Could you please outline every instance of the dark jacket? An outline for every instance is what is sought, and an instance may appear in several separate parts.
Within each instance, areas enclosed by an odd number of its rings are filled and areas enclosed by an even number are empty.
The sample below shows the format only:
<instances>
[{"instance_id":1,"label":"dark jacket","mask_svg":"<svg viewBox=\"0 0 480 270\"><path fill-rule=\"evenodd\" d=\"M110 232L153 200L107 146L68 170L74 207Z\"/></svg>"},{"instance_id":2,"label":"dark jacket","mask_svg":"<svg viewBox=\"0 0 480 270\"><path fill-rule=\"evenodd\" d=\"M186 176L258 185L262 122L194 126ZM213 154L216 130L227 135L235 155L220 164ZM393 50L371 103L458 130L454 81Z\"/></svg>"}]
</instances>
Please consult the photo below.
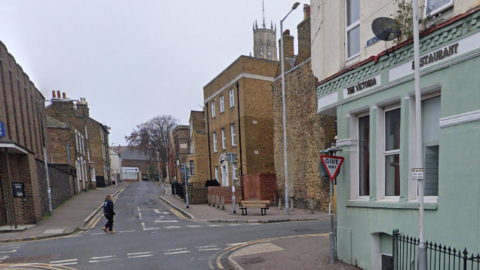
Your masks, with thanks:
<instances>
[{"instance_id":1,"label":"dark jacket","mask_svg":"<svg viewBox=\"0 0 480 270\"><path fill-rule=\"evenodd\" d=\"M115 215L114 209L114 205L112 201L111 200L107 200L104 202L103 209L104 214L111 214Z\"/></svg>"}]
</instances>

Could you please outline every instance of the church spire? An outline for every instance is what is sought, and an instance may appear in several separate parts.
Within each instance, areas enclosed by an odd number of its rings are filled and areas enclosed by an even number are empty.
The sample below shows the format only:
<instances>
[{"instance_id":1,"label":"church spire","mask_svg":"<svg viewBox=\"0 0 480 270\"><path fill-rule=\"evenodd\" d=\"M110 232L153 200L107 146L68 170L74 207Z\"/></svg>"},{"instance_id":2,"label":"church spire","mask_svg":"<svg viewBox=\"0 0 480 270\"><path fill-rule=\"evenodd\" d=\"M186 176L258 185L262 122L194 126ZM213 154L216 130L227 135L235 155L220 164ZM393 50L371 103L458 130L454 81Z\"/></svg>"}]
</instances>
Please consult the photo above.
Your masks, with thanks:
<instances>
[{"instance_id":1,"label":"church spire","mask_svg":"<svg viewBox=\"0 0 480 270\"><path fill-rule=\"evenodd\" d=\"M266 26L265 21L265 17L264 4L264 0L262 0L262 8L263 22L263 28L267 28L264 26Z\"/></svg>"}]
</instances>

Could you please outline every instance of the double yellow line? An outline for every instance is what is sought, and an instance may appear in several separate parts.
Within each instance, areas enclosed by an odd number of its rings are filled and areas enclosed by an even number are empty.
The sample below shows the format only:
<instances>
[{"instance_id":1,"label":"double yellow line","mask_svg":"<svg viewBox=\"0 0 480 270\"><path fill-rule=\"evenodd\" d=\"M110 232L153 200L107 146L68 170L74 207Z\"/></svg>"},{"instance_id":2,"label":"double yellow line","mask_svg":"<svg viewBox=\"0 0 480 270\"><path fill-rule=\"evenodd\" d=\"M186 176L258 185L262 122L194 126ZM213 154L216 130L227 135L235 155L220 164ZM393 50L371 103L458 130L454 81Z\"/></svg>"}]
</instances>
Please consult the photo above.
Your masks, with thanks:
<instances>
[{"instance_id":1,"label":"double yellow line","mask_svg":"<svg viewBox=\"0 0 480 270\"><path fill-rule=\"evenodd\" d=\"M274 240L281 239L297 238L310 237L323 236L330 235L327 233L322 233L320 234L314 234L298 235L279 237L254 240L243 243L242 244L228 247L217 253L211 258L209 260L208 264L211 270L212 269L225 269L222 264L221 260L226 254L231 253L241 248L255 244L269 242ZM218 267L214 267L214 263L213 261L214 259L217 266Z\"/></svg>"}]
</instances>

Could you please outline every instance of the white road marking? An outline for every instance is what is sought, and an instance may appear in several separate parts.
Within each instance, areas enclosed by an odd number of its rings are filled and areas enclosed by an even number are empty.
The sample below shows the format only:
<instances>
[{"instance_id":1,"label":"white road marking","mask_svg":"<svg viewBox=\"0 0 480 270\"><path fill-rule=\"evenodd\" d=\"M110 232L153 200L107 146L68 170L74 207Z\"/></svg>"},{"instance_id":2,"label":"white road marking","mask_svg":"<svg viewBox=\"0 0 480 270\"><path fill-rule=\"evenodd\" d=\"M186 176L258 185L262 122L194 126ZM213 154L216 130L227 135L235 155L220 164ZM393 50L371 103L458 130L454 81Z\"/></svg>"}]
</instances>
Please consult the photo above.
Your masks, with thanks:
<instances>
[{"instance_id":1,"label":"white road marking","mask_svg":"<svg viewBox=\"0 0 480 270\"><path fill-rule=\"evenodd\" d=\"M51 261L50 260L50 264L56 264L60 263L69 262L78 261L78 259L67 259L67 260Z\"/></svg>"},{"instance_id":2,"label":"white road marking","mask_svg":"<svg viewBox=\"0 0 480 270\"><path fill-rule=\"evenodd\" d=\"M153 254L153 252L151 251L147 252L143 252L133 253L127 253L128 256L135 255L140 255L149 254Z\"/></svg>"},{"instance_id":3,"label":"white road marking","mask_svg":"<svg viewBox=\"0 0 480 270\"><path fill-rule=\"evenodd\" d=\"M204 227L201 225L187 225L187 227L194 228Z\"/></svg>"},{"instance_id":4,"label":"white road marking","mask_svg":"<svg viewBox=\"0 0 480 270\"><path fill-rule=\"evenodd\" d=\"M148 255L143 255L131 256L126 257L128 258L137 258L150 257L154 255L155 254L150 254Z\"/></svg>"},{"instance_id":5,"label":"white road marking","mask_svg":"<svg viewBox=\"0 0 480 270\"><path fill-rule=\"evenodd\" d=\"M70 238L81 237L85 235L76 234L78 235L68 236L63 237L65 238Z\"/></svg>"},{"instance_id":6,"label":"white road marking","mask_svg":"<svg viewBox=\"0 0 480 270\"><path fill-rule=\"evenodd\" d=\"M170 229L181 228L181 226L166 226L163 228Z\"/></svg>"},{"instance_id":7,"label":"white road marking","mask_svg":"<svg viewBox=\"0 0 480 270\"><path fill-rule=\"evenodd\" d=\"M10 257L7 255L6 256L0 257L0 262L4 262L2 261L6 259Z\"/></svg>"},{"instance_id":8,"label":"white road marking","mask_svg":"<svg viewBox=\"0 0 480 270\"><path fill-rule=\"evenodd\" d=\"M104 235L107 233L104 232L102 233L94 233L90 235L92 236L100 235Z\"/></svg>"},{"instance_id":9,"label":"white road marking","mask_svg":"<svg viewBox=\"0 0 480 270\"><path fill-rule=\"evenodd\" d=\"M106 258L108 259L94 260L89 260L89 263L106 262L109 261L116 260L116 258Z\"/></svg>"},{"instance_id":10,"label":"white road marking","mask_svg":"<svg viewBox=\"0 0 480 270\"><path fill-rule=\"evenodd\" d=\"M188 253L191 251L186 250L184 251L170 252L164 253L164 255L172 255L177 254Z\"/></svg>"},{"instance_id":11,"label":"white road marking","mask_svg":"<svg viewBox=\"0 0 480 270\"><path fill-rule=\"evenodd\" d=\"M124 233L135 232L135 230L128 230L124 231L119 231L119 233Z\"/></svg>"},{"instance_id":12,"label":"white road marking","mask_svg":"<svg viewBox=\"0 0 480 270\"><path fill-rule=\"evenodd\" d=\"M225 246L231 246L242 245L246 244L246 242L243 242L239 243L234 243L228 244Z\"/></svg>"},{"instance_id":13,"label":"white road marking","mask_svg":"<svg viewBox=\"0 0 480 270\"><path fill-rule=\"evenodd\" d=\"M17 249L15 249L13 250L0 252L0 254L5 253L12 253L17 251Z\"/></svg>"},{"instance_id":14,"label":"white road marking","mask_svg":"<svg viewBox=\"0 0 480 270\"><path fill-rule=\"evenodd\" d=\"M140 208L141 207L137 207L139 219L141 220L142 219L141 214L141 212L139 211L141 211Z\"/></svg>"},{"instance_id":15,"label":"white road marking","mask_svg":"<svg viewBox=\"0 0 480 270\"><path fill-rule=\"evenodd\" d=\"M148 231L149 230L159 230L162 228L158 227L153 227L149 228L145 228L144 230Z\"/></svg>"},{"instance_id":16,"label":"white road marking","mask_svg":"<svg viewBox=\"0 0 480 270\"><path fill-rule=\"evenodd\" d=\"M217 245L211 245L209 246L202 246L194 247L198 249L201 248L208 248L217 247Z\"/></svg>"},{"instance_id":17,"label":"white road marking","mask_svg":"<svg viewBox=\"0 0 480 270\"><path fill-rule=\"evenodd\" d=\"M174 251L184 250L187 250L187 248L177 248L175 249L162 250L165 252Z\"/></svg>"},{"instance_id":18,"label":"white road marking","mask_svg":"<svg viewBox=\"0 0 480 270\"><path fill-rule=\"evenodd\" d=\"M215 224L211 225L207 225L210 227L222 227L225 225L220 225Z\"/></svg>"},{"instance_id":19,"label":"white road marking","mask_svg":"<svg viewBox=\"0 0 480 270\"><path fill-rule=\"evenodd\" d=\"M175 223L179 221L175 220L157 220L159 219L155 220L155 223Z\"/></svg>"},{"instance_id":20,"label":"white road marking","mask_svg":"<svg viewBox=\"0 0 480 270\"><path fill-rule=\"evenodd\" d=\"M154 210L154 211L159 214L163 214L168 215L171 213L166 211L161 211L157 209Z\"/></svg>"},{"instance_id":21,"label":"white road marking","mask_svg":"<svg viewBox=\"0 0 480 270\"><path fill-rule=\"evenodd\" d=\"M227 226L240 226L242 224L230 224Z\"/></svg>"},{"instance_id":22,"label":"white road marking","mask_svg":"<svg viewBox=\"0 0 480 270\"><path fill-rule=\"evenodd\" d=\"M91 257L90 260L91 260L106 259L115 257L117 255L112 255L108 256L96 257Z\"/></svg>"},{"instance_id":23,"label":"white road marking","mask_svg":"<svg viewBox=\"0 0 480 270\"><path fill-rule=\"evenodd\" d=\"M220 250L220 248L210 248L206 249L198 249L198 251L213 251Z\"/></svg>"}]
</instances>

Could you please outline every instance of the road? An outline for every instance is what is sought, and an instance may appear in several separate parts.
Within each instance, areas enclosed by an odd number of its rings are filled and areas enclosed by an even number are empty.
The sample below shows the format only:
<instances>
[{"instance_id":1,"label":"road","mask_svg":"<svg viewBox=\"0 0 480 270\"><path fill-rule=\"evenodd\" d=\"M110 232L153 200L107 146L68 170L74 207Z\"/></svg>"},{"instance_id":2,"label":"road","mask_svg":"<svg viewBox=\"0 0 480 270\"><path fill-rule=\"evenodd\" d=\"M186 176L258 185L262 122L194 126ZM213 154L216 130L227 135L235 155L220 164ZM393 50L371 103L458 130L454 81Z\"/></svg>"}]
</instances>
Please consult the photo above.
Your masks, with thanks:
<instances>
[{"instance_id":1,"label":"road","mask_svg":"<svg viewBox=\"0 0 480 270\"><path fill-rule=\"evenodd\" d=\"M203 222L188 219L159 199L162 192L153 182L137 182L129 185L115 200L115 221L114 226L115 234L107 234L101 231L106 219L98 217L99 222L90 230L66 237L28 242L12 243L0 245L0 260L3 265L22 267L26 269L168 269L229 269L227 259L234 250L253 243L260 239L285 237L286 236L325 233L329 232L329 221L292 222L267 224L223 224Z\"/></svg>"}]
</instances>

